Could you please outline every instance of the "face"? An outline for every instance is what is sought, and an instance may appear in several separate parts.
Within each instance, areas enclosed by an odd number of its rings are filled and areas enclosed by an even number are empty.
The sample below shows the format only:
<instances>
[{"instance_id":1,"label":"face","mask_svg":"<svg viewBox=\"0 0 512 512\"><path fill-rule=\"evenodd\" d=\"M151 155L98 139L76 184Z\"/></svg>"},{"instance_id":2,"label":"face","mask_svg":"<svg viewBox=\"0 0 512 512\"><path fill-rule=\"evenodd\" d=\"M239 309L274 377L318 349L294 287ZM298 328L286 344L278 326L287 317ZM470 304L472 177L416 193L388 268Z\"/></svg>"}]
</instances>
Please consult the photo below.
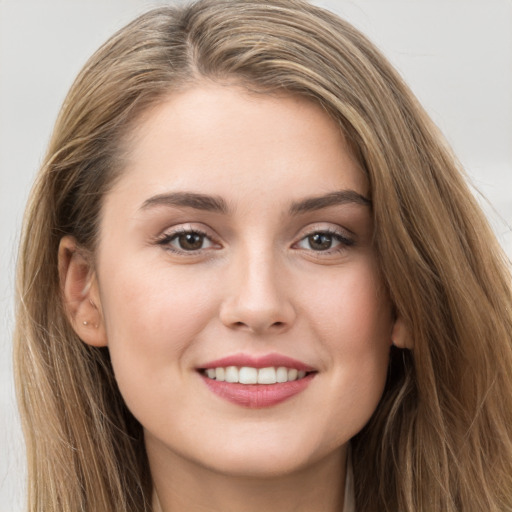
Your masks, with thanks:
<instances>
[{"instance_id":1,"label":"face","mask_svg":"<svg viewBox=\"0 0 512 512\"><path fill-rule=\"evenodd\" d=\"M381 280L372 243L373 227L367 180L346 145L337 125L316 105L291 96L252 95L234 86L203 86L175 95L146 114L134 135L126 169L104 200L96 265L98 303L117 382L128 407L144 427L148 453L171 457L217 472L248 475L283 474L340 455L351 437L363 427L375 409L384 388L393 326L391 306Z\"/></svg>"}]
</instances>

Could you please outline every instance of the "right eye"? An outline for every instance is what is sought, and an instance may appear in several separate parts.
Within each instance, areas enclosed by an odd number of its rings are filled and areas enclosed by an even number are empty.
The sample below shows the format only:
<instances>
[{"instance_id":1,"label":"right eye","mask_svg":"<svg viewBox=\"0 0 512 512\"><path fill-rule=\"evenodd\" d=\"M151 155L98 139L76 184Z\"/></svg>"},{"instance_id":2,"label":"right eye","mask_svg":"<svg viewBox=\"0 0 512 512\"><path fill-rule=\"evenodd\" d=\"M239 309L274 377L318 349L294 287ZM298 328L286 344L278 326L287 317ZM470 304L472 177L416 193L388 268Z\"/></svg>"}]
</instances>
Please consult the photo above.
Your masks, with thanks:
<instances>
[{"instance_id":1,"label":"right eye","mask_svg":"<svg viewBox=\"0 0 512 512\"><path fill-rule=\"evenodd\" d=\"M180 253L195 252L214 247L216 244L210 239L206 233L195 229L189 230L180 229L164 234L157 244L164 246L173 252Z\"/></svg>"},{"instance_id":2,"label":"right eye","mask_svg":"<svg viewBox=\"0 0 512 512\"><path fill-rule=\"evenodd\" d=\"M204 234L196 232L188 232L175 235L171 240L170 244L177 248L187 251L192 251L202 249L211 246L212 244Z\"/></svg>"}]
</instances>

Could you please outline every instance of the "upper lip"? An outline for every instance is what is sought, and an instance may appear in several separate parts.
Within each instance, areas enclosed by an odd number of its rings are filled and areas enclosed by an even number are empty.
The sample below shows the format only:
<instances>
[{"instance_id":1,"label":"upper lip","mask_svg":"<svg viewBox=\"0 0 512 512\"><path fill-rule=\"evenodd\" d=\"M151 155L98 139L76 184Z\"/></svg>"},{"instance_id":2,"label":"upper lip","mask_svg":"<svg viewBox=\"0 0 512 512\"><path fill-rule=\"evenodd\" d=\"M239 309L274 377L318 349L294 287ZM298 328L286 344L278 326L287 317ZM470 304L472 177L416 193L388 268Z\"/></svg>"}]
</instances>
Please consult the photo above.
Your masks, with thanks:
<instances>
[{"instance_id":1,"label":"upper lip","mask_svg":"<svg viewBox=\"0 0 512 512\"><path fill-rule=\"evenodd\" d=\"M314 368L301 361L295 359L278 353L271 353L259 356L249 355L250 354L239 353L208 362L200 366L199 369L205 369L231 366L242 367L264 368L271 367L282 367L293 368L309 372L316 371Z\"/></svg>"}]
</instances>

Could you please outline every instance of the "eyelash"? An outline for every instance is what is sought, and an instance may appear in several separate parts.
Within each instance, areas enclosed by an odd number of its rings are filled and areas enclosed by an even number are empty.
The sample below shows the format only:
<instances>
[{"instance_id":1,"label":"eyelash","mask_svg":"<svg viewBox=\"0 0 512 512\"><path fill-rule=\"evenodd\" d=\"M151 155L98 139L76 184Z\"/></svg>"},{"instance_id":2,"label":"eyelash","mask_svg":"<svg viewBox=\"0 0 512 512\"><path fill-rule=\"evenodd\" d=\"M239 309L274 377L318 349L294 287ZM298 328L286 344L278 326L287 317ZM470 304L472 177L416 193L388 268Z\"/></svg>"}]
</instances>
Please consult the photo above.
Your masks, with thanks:
<instances>
[{"instance_id":1,"label":"eyelash","mask_svg":"<svg viewBox=\"0 0 512 512\"><path fill-rule=\"evenodd\" d=\"M293 245L297 245L315 235L326 235L334 241L338 242L340 246L330 247L326 250L303 249L309 251L310 251L321 257L323 255L331 255L339 253L356 244L355 243L354 239L348 238L343 234L336 230L328 228L323 229L317 229L310 232L304 236L297 242Z\"/></svg>"},{"instance_id":2,"label":"eyelash","mask_svg":"<svg viewBox=\"0 0 512 512\"><path fill-rule=\"evenodd\" d=\"M209 240L212 245L216 244L212 237L202 230L195 228L178 228L169 233L165 233L162 237L157 240L157 244L165 247L168 251L182 255L195 255L206 248L202 247L198 249L188 250L174 247L171 245L174 240L177 240L180 236L189 235L197 235L202 237L202 241Z\"/></svg>"},{"instance_id":3,"label":"eyelash","mask_svg":"<svg viewBox=\"0 0 512 512\"><path fill-rule=\"evenodd\" d=\"M172 242L179 239L180 236L189 235L197 235L202 238L201 245L203 245L205 240L208 240L211 246L220 244L204 231L196 228L178 228L169 233L166 233L156 240L156 244L164 247L171 252L181 255L197 255L202 251L211 247L202 247L190 250L174 247ZM306 241L307 239L316 235L326 235L334 241L338 242L340 246L330 247L325 250L318 250L302 248L298 248L315 254L319 256L337 254L356 244L354 240L345 236L338 231L333 229L326 228L320 229L312 230L294 243L292 247L296 247L302 242Z\"/></svg>"}]
</instances>

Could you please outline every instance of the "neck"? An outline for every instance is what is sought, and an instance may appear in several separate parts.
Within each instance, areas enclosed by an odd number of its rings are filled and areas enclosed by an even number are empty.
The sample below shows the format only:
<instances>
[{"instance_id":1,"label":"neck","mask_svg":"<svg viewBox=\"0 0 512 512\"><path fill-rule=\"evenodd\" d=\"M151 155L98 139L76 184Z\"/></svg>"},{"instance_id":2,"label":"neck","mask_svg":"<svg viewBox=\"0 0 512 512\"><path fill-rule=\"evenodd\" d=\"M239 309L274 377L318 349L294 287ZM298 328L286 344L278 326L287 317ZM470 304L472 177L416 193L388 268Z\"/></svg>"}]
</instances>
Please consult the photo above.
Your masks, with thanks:
<instances>
[{"instance_id":1,"label":"neck","mask_svg":"<svg viewBox=\"0 0 512 512\"><path fill-rule=\"evenodd\" d=\"M346 448L308 466L285 475L245 476L225 474L199 465L174 453L151 453L151 449L147 449L154 485L154 512L229 512L243 510L247 512L278 512L315 512L319 510L330 512L343 510L346 457Z\"/></svg>"}]
</instances>

